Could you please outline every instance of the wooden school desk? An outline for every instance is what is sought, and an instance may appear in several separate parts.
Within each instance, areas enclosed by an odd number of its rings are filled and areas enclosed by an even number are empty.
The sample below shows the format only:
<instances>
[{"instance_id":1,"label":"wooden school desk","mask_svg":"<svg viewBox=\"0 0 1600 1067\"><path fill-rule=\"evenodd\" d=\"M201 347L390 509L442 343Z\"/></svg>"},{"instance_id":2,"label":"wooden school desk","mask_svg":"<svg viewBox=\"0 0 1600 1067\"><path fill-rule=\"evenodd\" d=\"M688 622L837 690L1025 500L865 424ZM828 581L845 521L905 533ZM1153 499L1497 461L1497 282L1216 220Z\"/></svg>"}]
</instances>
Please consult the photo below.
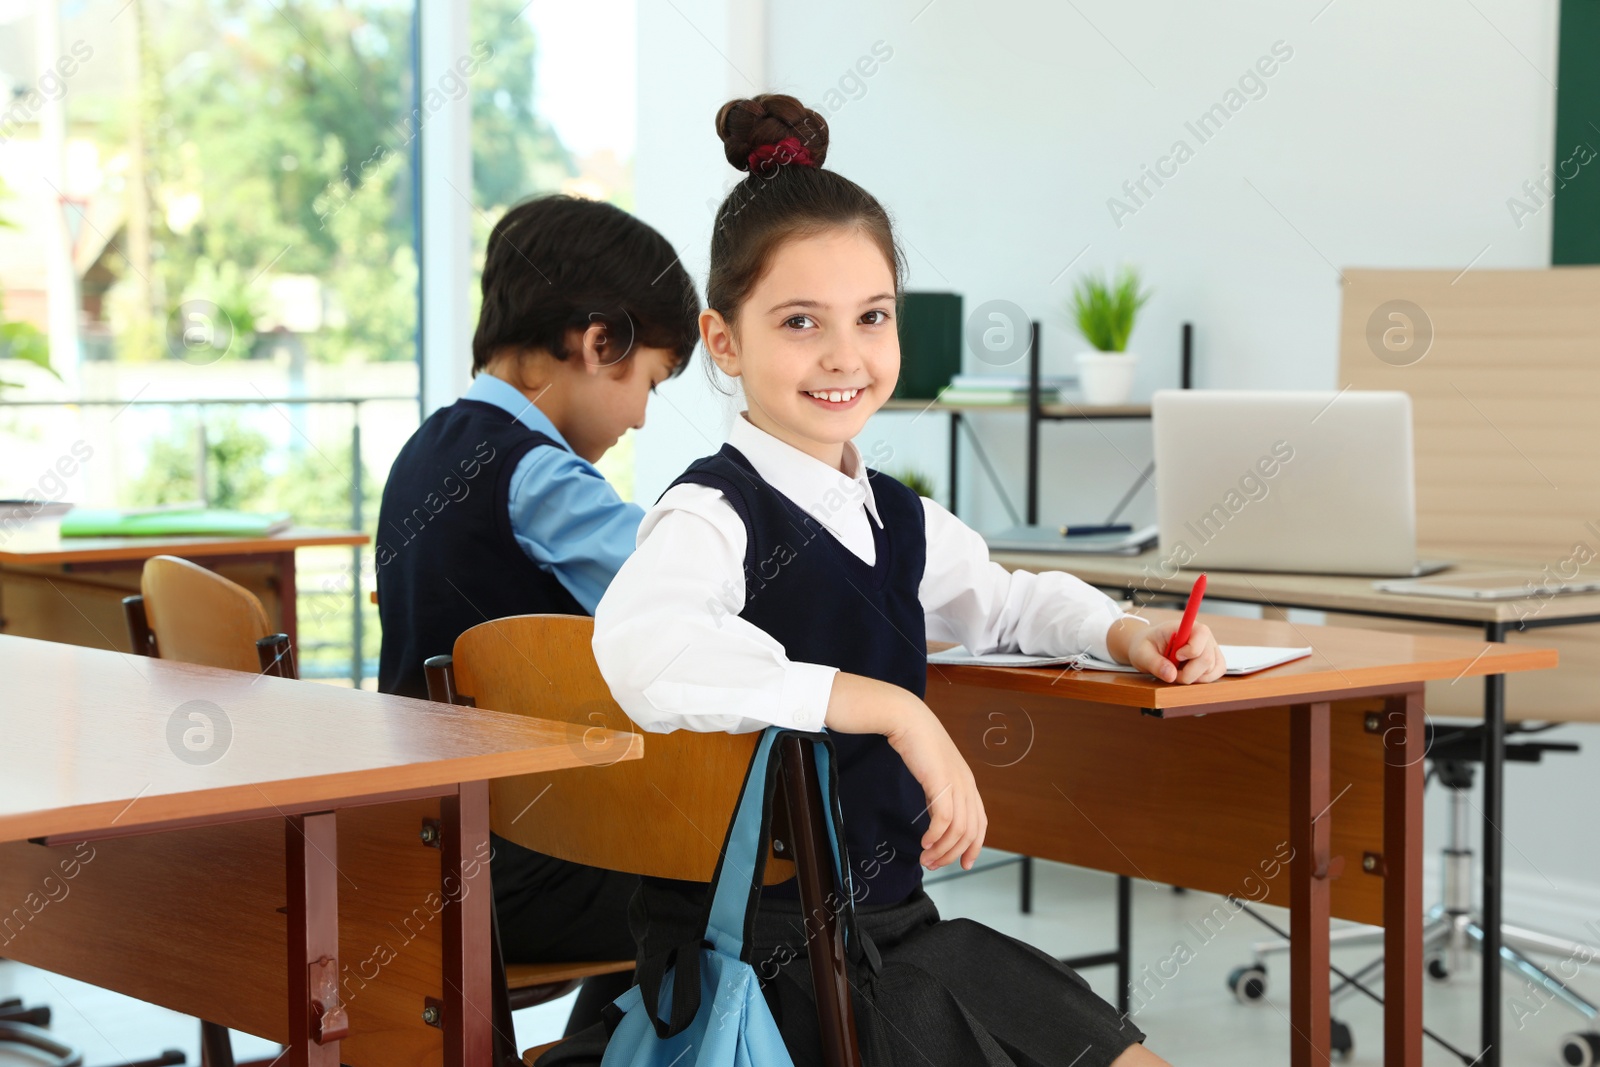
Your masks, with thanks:
<instances>
[{"instance_id":1,"label":"wooden school desk","mask_svg":"<svg viewBox=\"0 0 1600 1067\"><path fill-rule=\"evenodd\" d=\"M0 730L0 955L288 1045L289 1065L484 1065L491 1060L488 778L638 759L642 738L530 718L0 635Z\"/></svg>"},{"instance_id":2,"label":"wooden school desk","mask_svg":"<svg viewBox=\"0 0 1600 1067\"><path fill-rule=\"evenodd\" d=\"M271 623L298 645L295 587L295 553L298 548L317 546L360 546L371 540L364 533L295 527L265 537L133 537L61 538L53 528L23 526L0 544L0 633L129 652L121 598L138 591L144 561L156 555L172 555L191 560L244 586L261 600Z\"/></svg>"},{"instance_id":3,"label":"wooden school desk","mask_svg":"<svg viewBox=\"0 0 1600 1067\"><path fill-rule=\"evenodd\" d=\"M1261 605L1268 615L1282 618L1290 607L1344 614L1327 622L1416 633L1448 633L1461 627L1478 628L1487 642L1533 641L1559 649L1561 668L1510 678L1496 672L1486 675L1481 696L1443 680L1428 686L1427 700L1433 717L1483 717L1485 724L1482 884L1484 960L1498 959L1502 942L1505 742L1507 719L1528 718L1544 721L1598 721L1592 681L1600 663L1594 638L1580 631L1558 631L1600 622L1600 594L1577 594L1513 601L1482 601L1402 595L1376 591L1369 577L1220 571L1208 569L1208 597ZM995 552L993 558L1009 569L1065 569L1110 593L1141 601L1154 594L1186 595L1197 572L1185 570L1167 578L1157 550L1134 557L1074 556ZM1502 976L1499 967L1483 967L1480 1002L1483 1067L1499 1063ZM1450 573L1538 572L1563 558L1557 555L1539 562L1487 559L1457 559Z\"/></svg>"},{"instance_id":4,"label":"wooden school desk","mask_svg":"<svg viewBox=\"0 0 1600 1067\"><path fill-rule=\"evenodd\" d=\"M995 848L1291 908L1291 1064L1302 1067L1330 1063L1329 916L1385 926L1385 1065L1420 1065L1422 1052L1422 806L1425 681L1549 668L1557 664L1555 652L1452 638L1417 636L1202 615L1221 643L1314 647L1312 657L1252 675L1192 686L1169 685L1143 675L1065 670L929 666L927 702L945 724L975 773L990 821L988 840ZM1187 962L1181 952L1134 979L1141 998L1155 997ZM1235 912L1222 906L1209 922L1226 923ZM1176 613L1148 611L1157 622ZM1206 951L1197 938L1190 953Z\"/></svg>"}]
</instances>

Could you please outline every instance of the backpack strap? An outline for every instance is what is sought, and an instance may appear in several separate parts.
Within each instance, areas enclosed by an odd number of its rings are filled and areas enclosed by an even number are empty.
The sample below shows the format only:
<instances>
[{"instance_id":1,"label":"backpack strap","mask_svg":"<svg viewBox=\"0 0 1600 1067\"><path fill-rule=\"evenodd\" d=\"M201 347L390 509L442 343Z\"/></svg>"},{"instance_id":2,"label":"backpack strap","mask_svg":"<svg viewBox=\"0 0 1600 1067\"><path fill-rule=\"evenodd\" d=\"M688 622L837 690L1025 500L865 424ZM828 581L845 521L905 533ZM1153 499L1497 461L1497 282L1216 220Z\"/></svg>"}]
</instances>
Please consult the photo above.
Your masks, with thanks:
<instances>
[{"instance_id":1,"label":"backpack strap","mask_svg":"<svg viewBox=\"0 0 1600 1067\"><path fill-rule=\"evenodd\" d=\"M846 954L851 962L869 967L874 976L881 970L881 956L871 938L858 928L854 896L853 877L843 834L843 816L839 796L837 767L831 743L825 740L813 745L827 818L826 824L842 898L840 917L844 930Z\"/></svg>"},{"instance_id":2,"label":"backpack strap","mask_svg":"<svg viewBox=\"0 0 1600 1067\"><path fill-rule=\"evenodd\" d=\"M694 1019L698 1012L700 1000L700 950L711 945L699 940L688 942L647 958L638 968L638 984L643 1004L657 1036L664 1040L682 1032ZM667 1020L660 1019L657 1013L660 1002L660 990L668 968L673 968L674 975L670 1016ZM608 1035L621 1019L621 1011L616 1012L613 1018L606 1019L603 1008L601 1017L606 1021Z\"/></svg>"},{"instance_id":3,"label":"backpack strap","mask_svg":"<svg viewBox=\"0 0 1600 1067\"><path fill-rule=\"evenodd\" d=\"M781 762L773 757L777 742L787 736L797 736L811 744L817 768L833 868L833 881L848 951L857 950L856 958L869 958L877 970L877 952L857 930L853 886L844 835L836 766L831 739L825 730L815 733L768 727L756 751L717 871L705 935L706 942L719 943L748 963L768 851L762 846L770 839L772 803ZM765 783L759 794L752 787L757 781Z\"/></svg>"},{"instance_id":4,"label":"backpack strap","mask_svg":"<svg viewBox=\"0 0 1600 1067\"><path fill-rule=\"evenodd\" d=\"M833 861L847 946L856 962L865 962L875 974L881 964L875 945L857 930L852 883L845 844L831 739L823 732L809 733L773 727L764 730L746 774L715 872L702 936L642 960L638 972L638 984L644 1005L657 1035L664 1039L682 1032L694 1019L700 1007L700 951L709 947L736 956L747 964L764 876L767 850L763 846L770 837L772 804L780 762L772 758L777 742L786 735L797 735L812 744L818 769ZM669 1019L659 1018L661 988L669 968L674 972Z\"/></svg>"},{"instance_id":5,"label":"backpack strap","mask_svg":"<svg viewBox=\"0 0 1600 1067\"><path fill-rule=\"evenodd\" d=\"M765 838L770 818L769 803L776 765L770 758L779 729L771 727L764 731L747 770L734 816L727 832L712 884L712 897L704 924L705 935L644 959L638 968L638 982L643 1002L657 1035L664 1040L683 1031L698 1013L700 998L700 949L718 947L718 931L722 931L722 949L744 960L750 932L746 917L753 921L753 901L763 879L765 855L759 845ZM671 1015L666 1021L659 1018L660 992L668 968L674 968Z\"/></svg>"},{"instance_id":6,"label":"backpack strap","mask_svg":"<svg viewBox=\"0 0 1600 1067\"><path fill-rule=\"evenodd\" d=\"M722 945L726 951L744 960L753 934L753 924L764 875L766 852L762 845L770 836L771 803L779 763L771 758L778 738L786 731L770 726L763 732L749 766L736 811L728 832L712 883L713 888L704 939Z\"/></svg>"}]
</instances>

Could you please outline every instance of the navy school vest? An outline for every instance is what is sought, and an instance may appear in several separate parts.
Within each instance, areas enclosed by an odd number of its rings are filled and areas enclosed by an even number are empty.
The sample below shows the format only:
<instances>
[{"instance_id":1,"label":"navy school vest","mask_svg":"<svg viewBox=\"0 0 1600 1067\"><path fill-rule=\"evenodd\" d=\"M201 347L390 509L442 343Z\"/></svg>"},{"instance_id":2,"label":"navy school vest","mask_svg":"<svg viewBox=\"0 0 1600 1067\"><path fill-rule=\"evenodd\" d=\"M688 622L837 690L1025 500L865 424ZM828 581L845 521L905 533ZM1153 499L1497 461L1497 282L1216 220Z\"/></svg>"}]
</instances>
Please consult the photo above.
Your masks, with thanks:
<instances>
[{"instance_id":1,"label":"navy school vest","mask_svg":"<svg viewBox=\"0 0 1600 1067\"><path fill-rule=\"evenodd\" d=\"M875 542L875 563L870 566L849 550L812 516L762 479L744 455L728 443L716 454L696 461L673 484L692 482L720 490L745 524L747 536L744 570L746 597L740 616L779 640L791 661L819 663L891 683L924 697L927 673L925 619L919 596L926 555L925 515L919 495L889 476L869 468L868 475L883 528L869 518ZM921 836L930 824L924 792L883 735L831 732L838 759L839 791L857 904L899 903L921 886ZM798 884L794 879L765 889L766 896L796 898Z\"/></svg>"},{"instance_id":2,"label":"navy school vest","mask_svg":"<svg viewBox=\"0 0 1600 1067\"><path fill-rule=\"evenodd\" d=\"M457 636L481 622L507 616L536 613L589 614L555 576L534 563L515 540L509 517L509 482L520 460L534 447L563 447L555 439L526 427L507 411L492 404L464 399L431 415L400 450L383 491L374 543L382 636L378 683L381 692L417 697L427 696L423 662L427 657L451 653Z\"/></svg>"}]
</instances>

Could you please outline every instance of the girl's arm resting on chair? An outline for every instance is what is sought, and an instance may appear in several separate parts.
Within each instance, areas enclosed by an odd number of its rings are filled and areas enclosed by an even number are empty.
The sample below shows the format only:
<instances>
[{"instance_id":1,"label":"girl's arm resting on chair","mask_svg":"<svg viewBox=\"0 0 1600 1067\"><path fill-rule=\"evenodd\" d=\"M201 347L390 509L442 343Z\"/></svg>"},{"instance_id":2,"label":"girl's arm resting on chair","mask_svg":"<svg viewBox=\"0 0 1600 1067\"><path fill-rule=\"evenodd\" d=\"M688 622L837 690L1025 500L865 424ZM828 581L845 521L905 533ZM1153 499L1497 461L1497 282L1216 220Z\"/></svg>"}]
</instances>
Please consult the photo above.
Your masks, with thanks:
<instances>
[{"instance_id":1,"label":"girl's arm resting on chair","mask_svg":"<svg viewBox=\"0 0 1600 1067\"><path fill-rule=\"evenodd\" d=\"M932 869L960 859L969 868L981 845L986 824L972 774L939 721L918 697L897 686L823 665L789 660L780 642L739 616L745 606L744 560L746 536L743 523L718 490L683 483L669 490L641 524L638 550L624 562L596 609L593 648L598 666L622 709L644 730L752 731L775 725L813 731L823 725L844 733L883 733L926 793L930 822L924 841L923 864Z\"/></svg>"},{"instance_id":2,"label":"girl's arm resting on chair","mask_svg":"<svg viewBox=\"0 0 1600 1067\"><path fill-rule=\"evenodd\" d=\"M921 864L930 871L956 861L969 870L979 854L986 832L987 820L973 774L940 721L921 699L906 689L877 679L841 672L834 677L826 717L826 726L844 733L878 733L884 735L922 787L928 801L929 825L922 838Z\"/></svg>"}]
</instances>

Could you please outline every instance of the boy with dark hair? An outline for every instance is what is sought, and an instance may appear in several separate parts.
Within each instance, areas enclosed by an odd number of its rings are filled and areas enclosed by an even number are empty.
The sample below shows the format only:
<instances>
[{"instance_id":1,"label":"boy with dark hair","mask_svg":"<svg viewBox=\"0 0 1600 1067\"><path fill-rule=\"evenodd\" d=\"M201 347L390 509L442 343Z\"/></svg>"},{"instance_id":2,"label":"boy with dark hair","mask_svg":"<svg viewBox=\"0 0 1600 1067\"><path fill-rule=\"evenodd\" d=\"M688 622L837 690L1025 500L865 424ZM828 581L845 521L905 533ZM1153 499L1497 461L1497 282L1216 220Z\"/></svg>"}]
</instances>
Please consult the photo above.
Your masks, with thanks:
<instances>
[{"instance_id":1,"label":"boy with dark hair","mask_svg":"<svg viewBox=\"0 0 1600 1067\"><path fill-rule=\"evenodd\" d=\"M516 205L497 223L488 240L479 323L473 341L473 383L461 400L430 415L397 455L382 496L376 547L381 645L379 690L425 698L424 659L451 652L456 636L484 620L530 613L589 614L634 544L643 509L622 500L593 465L630 428L642 427L649 392L685 368L698 338L699 298L673 247L652 228L608 203L549 195ZM507 962L551 962L632 958L636 952L625 914L637 877L559 861L494 836L491 875ZM599 1008L631 985L631 974L587 980L569 1022L569 1032L597 1020Z\"/></svg>"}]
</instances>

